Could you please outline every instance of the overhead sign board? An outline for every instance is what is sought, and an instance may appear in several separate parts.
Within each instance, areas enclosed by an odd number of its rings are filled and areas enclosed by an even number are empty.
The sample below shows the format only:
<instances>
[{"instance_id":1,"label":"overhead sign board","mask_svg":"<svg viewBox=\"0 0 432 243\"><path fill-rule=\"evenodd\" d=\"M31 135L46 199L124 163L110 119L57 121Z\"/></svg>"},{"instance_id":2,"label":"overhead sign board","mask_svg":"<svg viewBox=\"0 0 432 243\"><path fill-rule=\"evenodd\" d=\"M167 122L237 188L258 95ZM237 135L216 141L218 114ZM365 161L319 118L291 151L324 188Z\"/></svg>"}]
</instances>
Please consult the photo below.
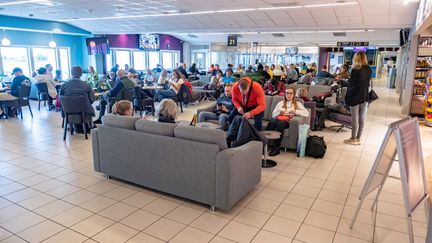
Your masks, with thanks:
<instances>
[{"instance_id":1,"label":"overhead sign board","mask_svg":"<svg viewBox=\"0 0 432 243\"><path fill-rule=\"evenodd\" d=\"M228 35L228 39L227 44L229 46L237 46L237 35L233 34L229 34L231 35Z\"/></svg>"},{"instance_id":2,"label":"overhead sign board","mask_svg":"<svg viewBox=\"0 0 432 243\"><path fill-rule=\"evenodd\" d=\"M286 48L286 54L293 55L294 55L298 53L298 49L297 47L294 47L290 48Z\"/></svg>"},{"instance_id":3,"label":"overhead sign board","mask_svg":"<svg viewBox=\"0 0 432 243\"><path fill-rule=\"evenodd\" d=\"M363 46L369 46L369 42L337 42L337 46L340 47L346 47Z\"/></svg>"}]
</instances>

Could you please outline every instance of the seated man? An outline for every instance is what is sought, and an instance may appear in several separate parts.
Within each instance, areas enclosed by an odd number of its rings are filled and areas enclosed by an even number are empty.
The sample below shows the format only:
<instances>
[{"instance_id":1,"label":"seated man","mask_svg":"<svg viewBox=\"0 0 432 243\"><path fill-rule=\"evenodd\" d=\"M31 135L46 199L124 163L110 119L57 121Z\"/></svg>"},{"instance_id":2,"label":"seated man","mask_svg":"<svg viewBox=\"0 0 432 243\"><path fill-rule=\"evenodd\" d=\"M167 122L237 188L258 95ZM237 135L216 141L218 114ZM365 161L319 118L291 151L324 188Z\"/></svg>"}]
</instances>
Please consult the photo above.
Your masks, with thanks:
<instances>
[{"instance_id":1,"label":"seated man","mask_svg":"<svg viewBox=\"0 0 432 243\"><path fill-rule=\"evenodd\" d=\"M228 69L226 72L226 76L222 78L224 85L228 84L229 83L233 83L235 82L235 78L233 77L233 73L232 69Z\"/></svg>"},{"instance_id":2,"label":"seated man","mask_svg":"<svg viewBox=\"0 0 432 243\"><path fill-rule=\"evenodd\" d=\"M30 86L31 84L30 79L25 76L24 76L21 68L14 68L12 72L12 73L15 77L12 81L10 93L0 93L0 101L16 100L16 97L19 97L19 87L22 86ZM1 118L4 114L5 115L3 110L1 106L0 107L0 116ZM13 109L10 109L9 115L12 116L14 112L13 111L12 113Z\"/></svg>"},{"instance_id":3,"label":"seated man","mask_svg":"<svg viewBox=\"0 0 432 243\"><path fill-rule=\"evenodd\" d=\"M260 84L252 81L249 77L245 77L240 79L240 81L234 84L232 90L232 100L235 107L230 114L229 119L230 124L234 119L238 115L242 116L246 119L254 118L254 125L257 130L260 131L262 130L262 120L264 116L264 112L266 107L266 103L264 91Z\"/></svg>"},{"instance_id":4,"label":"seated man","mask_svg":"<svg viewBox=\"0 0 432 243\"><path fill-rule=\"evenodd\" d=\"M318 124L315 129L317 131L321 131L324 127L325 129L325 120L327 119L330 112L334 112L350 116L351 114L349 108L349 107L345 102L341 102L341 103L331 105L327 105L323 111L321 112L319 117Z\"/></svg>"},{"instance_id":5,"label":"seated man","mask_svg":"<svg viewBox=\"0 0 432 243\"><path fill-rule=\"evenodd\" d=\"M126 71L123 69L119 69L117 72L118 81L112 90L108 92L103 94L100 103L100 110L98 119L94 121L94 124L101 124L101 119L105 114L106 106L107 106L110 99L111 98L115 98L116 101L122 100L122 96L123 90L128 89L133 89L135 86L134 82L129 79L126 75Z\"/></svg>"},{"instance_id":6,"label":"seated man","mask_svg":"<svg viewBox=\"0 0 432 243\"><path fill-rule=\"evenodd\" d=\"M220 125L221 129L225 131L227 129L228 125L229 114L231 113L234 108L234 106L232 102L231 89L232 91L232 84L226 84L224 89L225 93L220 96L217 100L216 103L216 107L214 111L212 112L205 112L205 111L200 113L198 118L198 122L205 122L209 120L218 120L218 124Z\"/></svg>"},{"instance_id":7,"label":"seated man","mask_svg":"<svg viewBox=\"0 0 432 243\"><path fill-rule=\"evenodd\" d=\"M62 85L60 89L60 95L65 96L83 96L87 97L89 101L90 102L86 104L86 113L95 116L95 112L93 107L91 104L95 101L95 97L92 88L85 82L84 82L80 79L82 75L82 68L79 66L74 66L71 70L71 74L72 78L67 82Z\"/></svg>"},{"instance_id":8,"label":"seated man","mask_svg":"<svg viewBox=\"0 0 432 243\"><path fill-rule=\"evenodd\" d=\"M327 66L325 65L323 65L320 71L319 70L316 76L316 77L321 78L333 78L333 75L328 72L327 70Z\"/></svg>"}]
</instances>

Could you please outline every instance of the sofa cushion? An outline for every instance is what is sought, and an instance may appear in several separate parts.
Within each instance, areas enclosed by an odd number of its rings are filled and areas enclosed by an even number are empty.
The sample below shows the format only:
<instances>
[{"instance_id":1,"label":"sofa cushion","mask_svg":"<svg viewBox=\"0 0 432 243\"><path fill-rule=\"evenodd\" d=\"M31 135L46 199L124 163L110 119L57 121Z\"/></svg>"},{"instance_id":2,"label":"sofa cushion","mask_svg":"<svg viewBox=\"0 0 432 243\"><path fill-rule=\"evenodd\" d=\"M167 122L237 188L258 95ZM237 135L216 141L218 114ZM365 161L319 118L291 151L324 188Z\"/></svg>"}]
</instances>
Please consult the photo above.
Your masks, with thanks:
<instances>
[{"instance_id":1,"label":"sofa cushion","mask_svg":"<svg viewBox=\"0 0 432 243\"><path fill-rule=\"evenodd\" d=\"M267 120L271 119L271 115L272 109L271 111L271 106L272 98L274 97L266 95L265 97L266 101L266 108L264 112L264 118L262 119Z\"/></svg>"},{"instance_id":2,"label":"sofa cushion","mask_svg":"<svg viewBox=\"0 0 432 243\"><path fill-rule=\"evenodd\" d=\"M135 124L136 130L139 131L145 132L156 135L169 136L173 137L174 135L174 129L177 125L178 124L168 123L163 123L159 122L140 119Z\"/></svg>"},{"instance_id":3,"label":"sofa cushion","mask_svg":"<svg viewBox=\"0 0 432 243\"><path fill-rule=\"evenodd\" d=\"M177 126L174 130L174 137L178 138L195 141L218 145L220 150L223 150L227 148L226 135L222 130L216 129L212 129L196 127L188 126Z\"/></svg>"},{"instance_id":4,"label":"sofa cushion","mask_svg":"<svg viewBox=\"0 0 432 243\"><path fill-rule=\"evenodd\" d=\"M325 85L312 85L309 87L309 91L308 98L310 99L314 98L312 97L318 94L327 92L331 92L331 86Z\"/></svg>"},{"instance_id":5,"label":"sofa cushion","mask_svg":"<svg viewBox=\"0 0 432 243\"><path fill-rule=\"evenodd\" d=\"M109 126L127 129L131 130L135 130L135 125L136 121L140 119L140 117L122 116L115 115L111 114L108 114L102 117L102 123Z\"/></svg>"}]
</instances>

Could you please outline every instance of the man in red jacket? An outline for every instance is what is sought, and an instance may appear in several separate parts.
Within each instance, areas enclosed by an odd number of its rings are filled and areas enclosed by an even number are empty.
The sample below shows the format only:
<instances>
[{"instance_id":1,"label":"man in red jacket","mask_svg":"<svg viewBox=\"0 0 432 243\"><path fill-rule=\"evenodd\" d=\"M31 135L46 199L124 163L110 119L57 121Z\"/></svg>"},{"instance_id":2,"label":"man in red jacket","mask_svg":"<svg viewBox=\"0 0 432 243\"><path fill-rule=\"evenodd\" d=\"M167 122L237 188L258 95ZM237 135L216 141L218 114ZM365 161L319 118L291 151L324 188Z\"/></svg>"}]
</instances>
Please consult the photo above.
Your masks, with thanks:
<instances>
[{"instance_id":1,"label":"man in red jacket","mask_svg":"<svg viewBox=\"0 0 432 243\"><path fill-rule=\"evenodd\" d=\"M264 91L260 84L252 81L249 77L244 77L234 84L232 90L232 101L236 109L231 112L229 118L230 123L232 122L235 116L240 115L247 119L254 118L255 123L254 124L255 128L260 131L262 130L262 120L264 116L264 112L266 107L266 103Z\"/></svg>"}]
</instances>

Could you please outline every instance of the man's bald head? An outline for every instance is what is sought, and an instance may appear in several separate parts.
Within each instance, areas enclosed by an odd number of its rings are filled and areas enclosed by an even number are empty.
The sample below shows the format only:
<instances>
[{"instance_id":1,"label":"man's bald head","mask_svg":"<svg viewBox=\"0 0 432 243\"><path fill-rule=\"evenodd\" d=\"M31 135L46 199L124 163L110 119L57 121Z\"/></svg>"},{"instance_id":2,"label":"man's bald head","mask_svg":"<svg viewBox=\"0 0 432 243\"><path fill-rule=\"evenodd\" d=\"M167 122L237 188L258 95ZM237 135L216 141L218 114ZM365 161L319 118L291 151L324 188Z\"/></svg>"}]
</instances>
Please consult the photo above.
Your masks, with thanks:
<instances>
[{"instance_id":1,"label":"man's bald head","mask_svg":"<svg viewBox=\"0 0 432 243\"><path fill-rule=\"evenodd\" d=\"M120 79L126 75L126 71L124 69L120 69L117 71L117 75Z\"/></svg>"}]
</instances>

